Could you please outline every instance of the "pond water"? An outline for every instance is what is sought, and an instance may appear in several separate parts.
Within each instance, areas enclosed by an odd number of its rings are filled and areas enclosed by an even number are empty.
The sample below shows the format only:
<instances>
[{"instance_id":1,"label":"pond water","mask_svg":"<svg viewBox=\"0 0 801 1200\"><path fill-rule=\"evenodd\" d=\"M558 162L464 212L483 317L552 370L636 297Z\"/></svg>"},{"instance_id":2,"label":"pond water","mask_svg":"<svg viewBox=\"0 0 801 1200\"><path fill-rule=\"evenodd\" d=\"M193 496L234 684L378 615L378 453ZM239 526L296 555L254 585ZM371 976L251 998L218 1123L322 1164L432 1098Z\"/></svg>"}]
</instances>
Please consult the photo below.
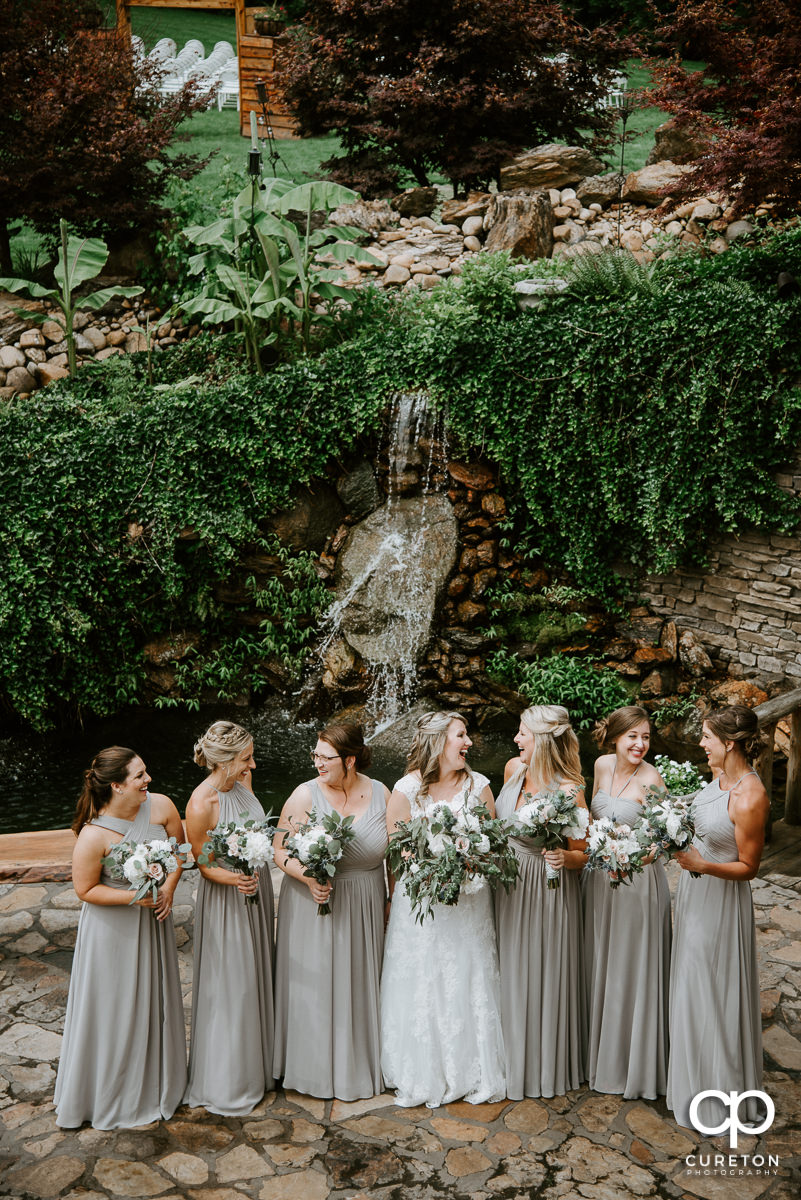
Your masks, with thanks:
<instances>
[{"instance_id":1,"label":"pond water","mask_svg":"<svg viewBox=\"0 0 801 1200\"><path fill-rule=\"evenodd\" d=\"M314 775L309 756L321 723L303 724L275 704L257 708L214 706L193 714L178 710L139 709L78 729L45 735L20 734L0 738L0 783L3 799L0 815L0 833L60 828L70 825L84 771L100 748L116 744L131 747L141 755L153 779L152 789L170 795L183 816L188 797L206 773L193 762L193 746L199 735L216 719L229 719L241 724L253 734L255 759L254 790L266 809L277 811L296 785ZM502 781L503 766L515 749L509 736L476 737L469 761L472 768L489 775L495 794ZM390 786L405 772L404 754L375 746L370 774Z\"/></svg>"}]
</instances>

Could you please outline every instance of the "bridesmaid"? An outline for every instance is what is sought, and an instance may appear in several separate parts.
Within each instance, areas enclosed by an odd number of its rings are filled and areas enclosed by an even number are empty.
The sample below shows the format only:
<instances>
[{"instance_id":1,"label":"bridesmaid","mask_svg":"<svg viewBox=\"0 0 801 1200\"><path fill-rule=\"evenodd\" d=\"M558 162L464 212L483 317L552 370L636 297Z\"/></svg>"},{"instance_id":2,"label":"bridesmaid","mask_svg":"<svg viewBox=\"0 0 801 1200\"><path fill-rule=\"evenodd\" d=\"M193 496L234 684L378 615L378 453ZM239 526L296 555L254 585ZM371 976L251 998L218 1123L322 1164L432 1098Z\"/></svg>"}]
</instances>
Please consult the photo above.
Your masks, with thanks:
<instances>
[{"instance_id":1,"label":"bridesmaid","mask_svg":"<svg viewBox=\"0 0 801 1200\"><path fill-rule=\"evenodd\" d=\"M184 1102L226 1117L248 1114L272 1087L273 1021L272 977L274 901L269 869L250 877L219 866L201 866L195 915L193 992L188 1084ZM216 721L197 742L194 749L194 761L209 772L205 781L193 792L186 809L187 834L197 860L210 830L240 819L264 820L264 810L252 791L253 739L247 731L230 721ZM259 904L247 903L245 898L258 893Z\"/></svg>"},{"instance_id":2,"label":"bridesmaid","mask_svg":"<svg viewBox=\"0 0 801 1200\"><path fill-rule=\"evenodd\" d=\"M389 789L364 774L372 759L359 725L333 722L320 732L312 757L318 777L297 787L284 806L275 840L275 862L284 872L278 918L276 952L276 1012L274 1073L288 1089L323 1098L335 1097L347 1101L372 1097L382 1091L379 1039L379 985L383 953L386 900L384 858L387 846L386 812ZM317 906L331 897L332 885L322 886L303 875L301 863L287 857L282 844L286 831L307 821L312 812L354 817L355 839L347 844L337 868L330 915L318 917Z\"/></svg>"},{"instance_id":3,"label":"bridesmaid","mask_svg":"<svg viewBox=\"0 0 801 1200\"><path fill-rule=\"evenodd\" d=\"M751 765L762 748L757 719L752 709L737 705L709 715L703 723L701 742L715 778L696 797L693 804L696 834L692 847L675 857L683 869L675 897L674 947L670 978L670 1022L671 1056L668 1074L667 1103L679 1125L690 1127L689 1108L694 1095L709 1089L742 1092L762 1088L762 1049L760 999L753 905L749 881L756 876L763 848L770 799ZM717 1100L707 1098L698 1108L701 1124L718 1127L727 1114ZM758 1119L753 1099L741 1109L741 1119Z\"/></svg>"},{"instance_id":4,"label":"bridesmaid","mask_svg":"<svg viewBox=\"0 0 801 1200\"><path fill-rule=\"evenodd\" d=\"M147 792L150 777L141 758L131 749L114 746L99 752L86 772L72 828L77 836L72 867L74 888L82 904L70 981L63 1041L54 1098L58 1126L74 1129L87 1120L99 1130L135 1127L171 1117L181 1101L186 1080L186 1042L176 946L171 913L173 897L181 872L180 868L165 879L155 902L149 897L132 904L128 881L110 878L100 862L115 842L138 843L172 836L183 843L183 830L177 809L166 796Z\"/></svg>"},{"instance_id":5,"label":"bridesmaid","mask_svg":"<svg viewBox=\"0 0 801 1200\"><path fill-rule=\"evenodd\" d=\"M579 873L586 862L584 841L569 841L567 849L545 851L526 838L513 838L512 843L519 861L520 877L514 890L508 894L498 888L495 898L501 981L501 1010L504 1042L515 1051L507 1055L507 1097L514 1100L530 1097L553 1097L579 1087L584 1079L583 1047L586 1037L582 973L582 917ZM526 802L524 794L539 795L561 789L576 797L580 807L586 809L577 739L565 708L552 705L530 707L521 714L519 731L514 740L521 753L506 764L503 787L496 801L497 815L508 819ZM545 861L561 872L559 889L546 888Z\"/></svg>"},{"instance_id":6,"label":"bridesmaid","mask_svg":"<svg viewBox=\"0 0 801 1200\"><path fill-rule=\"evenodd\" d=\"M598 1092L653 1099L666 1092L668 1047L668 992L670 961L670 896L662 862L651 863L628 884L612 890L605 872L585 872L585 967L589 1021L587 1072L589 1086ZM625 706L599 722L594 735L600 747L613 750L596 761L591 812L592 818L609 817L631 825L638 819L645 791L650 786L665 787L660 775L645 759L651 739L648 713L640 706Z\"/></svg>"}]
</instances>

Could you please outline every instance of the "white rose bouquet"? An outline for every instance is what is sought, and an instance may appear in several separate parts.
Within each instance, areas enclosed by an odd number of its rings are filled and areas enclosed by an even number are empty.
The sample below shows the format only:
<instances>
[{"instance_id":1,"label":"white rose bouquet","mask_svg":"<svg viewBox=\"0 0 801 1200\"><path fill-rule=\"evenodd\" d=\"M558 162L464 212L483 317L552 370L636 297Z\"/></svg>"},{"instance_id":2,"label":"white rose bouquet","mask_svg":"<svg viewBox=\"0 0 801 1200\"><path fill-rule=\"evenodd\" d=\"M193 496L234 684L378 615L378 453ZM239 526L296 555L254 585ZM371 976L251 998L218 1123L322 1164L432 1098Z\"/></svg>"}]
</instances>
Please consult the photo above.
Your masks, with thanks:
<instances>
[{"instance_id":1,"label":"white rose bouquet","mask_svg":"<svg viewBox=\"0 0 801 1200\"><path fill-rule=\"evenodd\" d=\"M517 859L509 843L509 829L503 820L490 817L489 811L482 805L472 808L445 803L428 805L424 813L399 824L389 840L387 855L390 868L396 879L403 880L416 919L422 924L435 904L456 905L461 895L471 895L488 885L494 888L500 884L508 891L515 883L518 873Z\"/></svg>"},{"instance_id":2,"label":"white rose bouquet","mask_svg":"<svg viewBox=\"0 0 801 1200\"><path fill-rule=\"evenodd\" d=\"M634 874L643 872L644 858L648 857L649 849L641 844L635 835L631 826L623 823L617 823L610 818L606 817L591 822L588 834L588 853L587 870L604 870L609 876L610 885L614 890L622 883L629 883Z\"/></svg>"},{"instance_id":3,"label":"white rose bouquet","mask_svg":"<svg viewBox=\"0 0 801 1200\"><path fill-rule=\"evenodd\" d=\"M273 831L269 821L259 821L247 819L242 815L239 822L230 822L207 832L208 839L203 846L203 851L198 858L199 865L211 865L218 864L251 876L259 869L273 862ZM257 904L259 900L258 892L244 897L247 903Z\"/></svg>"},{"instance_id":4,"label":"white rose bouquet","mask_svg":"<svg viewBox=\"0 0 801 1200\"><path fill-rule=\"evenodd\" d=\"M650 786L646 791L642 807L642 814L633 831L639 842L649 851L653 846L666 860L674 857L676 853L689 847L695 834L695 828L691 812L691 796L672 796L664 789ZM690 872L695 879L699 877L697 872Z\"/></svg>"},{"instance_id":5,"label":"white rose bouquet","mask_svg":"<svg viewBox=\"0 0 801 1200\"><path fill-rule=\"evenodd\" d=\"M334 813L319 816L312 810L306 823L301 824L292 831L285 831L284 847L288 857L298 861L305 867L303 874L322 885L333 882L336 872L336 865L342 857L345 846L357 836L352 828L354 816L343 817ZM318 916L331 914L330 900L318 905Z\"/></svg>"},{"instance_id":6,"label":"white rose bouquet","mask_svg":"<svg viewBox=\"0 0 801 1200\"><path fill-rule=\"evenodd\" d=\"M658 755L655 759L655 766L664 782L667 791L673 796L689 796L694 794L704 786L704 782L696 767L688 761L681 763L676 762L665 755Z\"/></svg>"},{"instance_id":7,"label":"white rose bouquet","mask_svg":"<svg viewBox=\"0 0 801 1200\"><path fill-rule=\"evenodd\" d=\"M589 812L577 804L576 797L560 789L543 795L534 796L526 792L522 793L525 803L514 813L510 823L510 831L513 836L524 836L545 849L549 850L566 847L568 839L580 840L585 837L589 821ZM560 872L546 863L547 889L560 888Z\"/></svg>"},{"instance_id":8,"label":"white rose bouquet","mask_svg":"<svg viewBox=\"0 0 801 1200\"><path fill-rule=\"evenodd\" d=\"M157 839L144 843L119 842L110 847L108 855L102 858L102 864L112 878L126 880L134 894L128 904L133 904L150 894L155 902L158 890L170 874L185 863L191 848L190 843L178 844L175 837L168 839Z\"/></svg>"}]
</instances>

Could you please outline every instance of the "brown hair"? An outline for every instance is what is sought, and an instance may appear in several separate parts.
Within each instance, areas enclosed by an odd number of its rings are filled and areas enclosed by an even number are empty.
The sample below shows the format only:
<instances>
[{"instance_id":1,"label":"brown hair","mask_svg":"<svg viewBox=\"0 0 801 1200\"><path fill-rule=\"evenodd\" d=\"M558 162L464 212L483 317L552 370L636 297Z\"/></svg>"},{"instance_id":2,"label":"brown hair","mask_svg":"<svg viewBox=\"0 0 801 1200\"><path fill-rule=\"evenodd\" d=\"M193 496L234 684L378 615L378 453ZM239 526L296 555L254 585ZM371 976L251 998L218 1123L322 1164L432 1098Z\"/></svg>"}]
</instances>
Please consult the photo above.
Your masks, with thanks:
<instances>
[{"instance_id":1,"label":"brown hair","mask_svg":"<svg viewBox=\"0 0 801 1200\"><path fill-rule=\"evenodd\" d=\"M324 741L332 747L340 757L344 769L347 770L346 758L354 756L356 770L363 770L370 766L372 755L370 748L365 745L363 729L359 724L350 722L332 722L317 734L318 739Z\"/></svg>"},{"instance_id":2,"label":"brown hair","mask_svg":"<svg viewBox=\"0 0 801 1200\"><path fill-rule=\"evenodd\" d=\"M569 713L564 707L556 705L540 705L527 708L521 715L520 721L536 738L530 767L522 770L530 770L532 778L539 780L545 786L564 781L575 783L580 789L585 786L580 762L578 741L570 723Z\"/></svg>"},{"instance_id":3,"label":"brown hair","mask_svg":"<svg viewBox=\"0 0 801 1200\"><path fill-rule=\"evenodd\" d=\"M615 710L596 723L592 735L598 746L602 749L608 749L612 747L618 738L643 721L651 721L648 712L640 706L630 705Z\"/></svg>"},{"instance_id":4,"label":"brown hair","mask_svg":"<svg viewBox=\"0 0 801 1200\"><path fill-rule=\"evenodd\" d=\"M723 742L732 741L749 763L753 763L759 756L766 743L766 739L760 730L758 720L753 710L745 705L732 705L708 714L703 719L713 734Z\"/></svg>"},{"instance_id":5,"label":"brown hair","mask_svg":"<svg viewBox=\"0 0 801 1200\"><path fill-rule=\"evenodd\" d=\"M427 796L430 784L439 781L440 769L439 759L444 750L450 725L455 721L460 721L466 725L464 717L456 711L432 711L424 714L418 719L416 730L407 760L407 773L418 769L421 775L422 785L416 797L418 804ZM473 775L469 768L465 765L465 773L472 784Z\"/></svg>"},{"instance_id":6,"label":"brown hair","mask_svg":"<svg viewBox=\"0 0 801 1200\"><path fill-rule=\"evenodd\" d=\"M211 772L215 767L232 762L246 747L252 744L253 738L244 728L230 721L221 720L213 723L205 733L199 738L194 747L194 761L200 766Z\"/></svg>"},{"instance_id":7,"label":"brown hair","mask_svg":"<svg viewBox=\"0 0 801 1200\"><path fill-rule=\"evenodd\" d=\"M85 824L97 817L101 811L111 801L111 783L123 783L128 776L130 763L138 756L135 751L124 747L112 746L99 752L92 761L91 765L84 773L84 784L78 799L72 829L77 836Z\"/></svg>"}]
</instances>

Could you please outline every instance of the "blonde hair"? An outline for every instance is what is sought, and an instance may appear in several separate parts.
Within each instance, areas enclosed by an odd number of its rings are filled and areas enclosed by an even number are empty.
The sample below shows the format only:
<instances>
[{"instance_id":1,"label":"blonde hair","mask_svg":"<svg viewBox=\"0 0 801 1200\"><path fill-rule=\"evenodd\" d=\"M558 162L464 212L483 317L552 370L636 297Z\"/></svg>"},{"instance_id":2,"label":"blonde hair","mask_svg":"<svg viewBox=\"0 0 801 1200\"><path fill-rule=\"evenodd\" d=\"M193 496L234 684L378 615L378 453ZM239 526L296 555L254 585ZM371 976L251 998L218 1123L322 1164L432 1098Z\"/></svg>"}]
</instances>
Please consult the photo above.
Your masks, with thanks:
<instances>
[{"instance_id":1,"label":"blonde hair","mask_svg":"<svg viewBox=\"0 0 801 1200\"><path fill-rule=\"evenodd\" d=\"M651 722L648 712L640 706L630 705L615 710L597 722L593 731L593 737L600 749L608 749L613 747L618 738L643 721Z\"/></svg>"},{"instance_id":2,"label":"blonde hair","mask_svg":"<svg viewBox=\"0 0 801 1200\"><path fill-rule=\"evenodd\" d=\"M580 788L584 788L585 784L580 761L578 741L570 723L569 713L564 707L557 705L540 705L527 708L521 715L520 721L535 738L532 758L528 768L523 764L522 772L529 771L531 778L547 786L563 781L575 784Z\"/></svg>"},{"instance_id":3,"label":"blonde hair","mask_svg":"<svg viewBox=\"0 0 801 1200\"><path fill-rule=\"evenodd\" d=\"M427 795L430 785L440 779L440 765L439 760L444 750L450 725L456 720L466 724L464 717L456 711L432 711L424 714L417 720L417 727L407 760L407 772L419 770L422 784L417 796L418 803ZM465 764L464 772L472 784L473 774Z\"/></svg>"},{"instance_id":4,"label":"blonde hair","mask_svg":"<svg viewBox=\"0 0 801 1200\"><path fill-rule=\"evenodd\" d=\"M253 738L244 728L232 722L222 720L213 723L205 733L199 738L194 747L194 761L211 773L217 766L225 765L231 762L247 747L252 744Z\"/></svg>"}]
</instances>

